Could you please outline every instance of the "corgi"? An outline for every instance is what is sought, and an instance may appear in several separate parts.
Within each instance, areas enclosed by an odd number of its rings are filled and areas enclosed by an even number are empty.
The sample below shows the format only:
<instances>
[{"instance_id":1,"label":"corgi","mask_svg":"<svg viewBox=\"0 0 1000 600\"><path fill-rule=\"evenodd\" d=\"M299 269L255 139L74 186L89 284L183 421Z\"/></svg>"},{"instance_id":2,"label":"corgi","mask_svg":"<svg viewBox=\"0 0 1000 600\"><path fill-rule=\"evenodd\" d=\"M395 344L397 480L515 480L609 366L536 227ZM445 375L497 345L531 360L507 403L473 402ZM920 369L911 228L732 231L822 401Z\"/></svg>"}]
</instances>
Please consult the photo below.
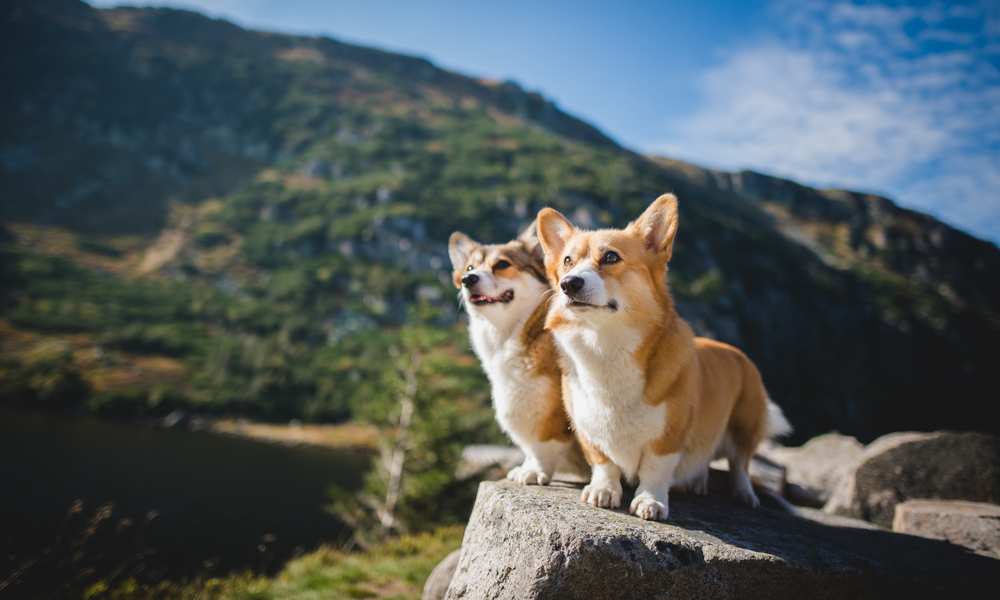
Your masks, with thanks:
<instances>
[{"instance_id":1,"label":"corgi","mask_svg":"<svg viewBox=\"0 0 1000 600\"><path fill-rule=\"evenodd\" d=\"M669 490L676 484L701 495L707 493L708 463L716 457L727 457L734 498L752 507L760 505L747 472L750 460L761 440L790 432L790 426L779 408L770 401L757 368L746 355L732 345L694 336L691 327L678 315L667 286L667 268L678 227L677 197L667 193L654 201L639 218L622 230L581 231L555 209L543 208L536 218L537 233L544 250L547 278L560 293L551 301L545 327L552 333L559 352L566 406L585 456L592 468L591 481L582 491L581 500L597 507L618 508L622 503L622 477L637 487L628 512L647 520L667 520L669 513Z\"/></svg>"},{"instance_id":2,"label":"corgi","mask_svg":"<svg viewBox=\"0 0 1000 600\"><path fill-rule=\"evenodd\" d=\"M460 301L469 313L469 328L472 345L490 382L496 419L503 430L525 455L524 462L507 473L507 479L526 485L547 485L552 479L558 466L578 475L586 471L586 465L563 405L560 375L552 335L543 328L552 294L545 275L540 246L532 226L517 239L504 244L486 245L474 241L461 232L454 232L449 239L449 255L454 269L453 280L459 291Z\"/></svg>"}]
</instances>

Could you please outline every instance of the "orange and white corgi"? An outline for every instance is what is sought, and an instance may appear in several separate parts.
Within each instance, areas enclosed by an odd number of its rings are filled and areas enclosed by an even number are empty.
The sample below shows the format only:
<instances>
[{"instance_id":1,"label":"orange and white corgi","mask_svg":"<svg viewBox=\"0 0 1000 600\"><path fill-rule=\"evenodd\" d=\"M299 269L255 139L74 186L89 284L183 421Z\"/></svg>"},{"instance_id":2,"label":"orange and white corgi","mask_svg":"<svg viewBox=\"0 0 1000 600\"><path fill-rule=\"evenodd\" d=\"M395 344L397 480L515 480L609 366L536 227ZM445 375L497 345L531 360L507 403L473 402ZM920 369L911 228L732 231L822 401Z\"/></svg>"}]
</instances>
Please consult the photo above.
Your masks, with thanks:
<instances>
[{"instance_id":1,"label":"orange and white corgi","mask_svg":"<svg viewBox=\"0 0 1000 600\"><path fill-rule=\"evenodd\" d=\"M629 512L649 521L667 519L670 486L680 484L701 495L707 492L708 463L718 455L728 458L734 497L755 508L759 503L749 479L748 464L758 444L767 437L787 433L791 428L778 407L769 400L757 368L738 348L694 335L690 327L677 313L668 290L666 272L678 226L678 200L668 193L656 199L638 219L622 230L580 231L559 212L547 207L538 214L536 226L544 250L547 278L562 291L552 302L545 326L553 333L560 354L567 408L592 471L591 482L582 491L582 500L598 507L617 508L622 504L622 477L638 485Z\"/></svg>"},{"instance_id":2,"label":"orange and white corgi","mask_svg":"<svg viewBox=\"0 0 1000 600\"><path fill-rule=\"evenodd\" d=\"M550 482L558 466L579 474L586 466L562 403L561 380L552 336L543 327L552 293L545 278L540 247L531 227L516 240L500 245L481 245L460 232L452 233L449 242L449 253L454 269L453 280L470 317L470 335L473 347L490 381L496 417L501 427L526 455L523 464L511 470L506 477L519 483L545 485Z\"/></svg>"}]
</instances>

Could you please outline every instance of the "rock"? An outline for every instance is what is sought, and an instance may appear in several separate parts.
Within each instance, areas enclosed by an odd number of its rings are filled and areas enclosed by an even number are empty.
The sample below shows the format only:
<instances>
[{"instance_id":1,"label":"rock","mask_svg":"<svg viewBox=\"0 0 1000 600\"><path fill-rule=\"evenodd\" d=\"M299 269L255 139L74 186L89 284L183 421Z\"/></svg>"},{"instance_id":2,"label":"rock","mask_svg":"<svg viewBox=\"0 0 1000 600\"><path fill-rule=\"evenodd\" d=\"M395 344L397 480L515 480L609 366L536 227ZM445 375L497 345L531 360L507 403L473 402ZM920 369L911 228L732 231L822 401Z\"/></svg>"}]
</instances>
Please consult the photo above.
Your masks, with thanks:
<instances>
[{"instance_id":1,"label":"rock","mask_svg":"<svg viewBox=\"0 0 1000 600\"><path fill-rule=\"evenodd\" d=\"M842 482L850 475L864 451L864 445L854 438L836 433L828 433L809 440L806 444L800 447L786 447L775 444L764 445L759 451L761 455L785 467L788 488L785 492L788 498L795 503L813 506L823 506Z\"/></svg>"},{"instance_id":2,"label":"rock","mask_svg":"<svg viewBox=\"0 0 1000 600\"><path fill-rule=\"evenodd\" d=\"M929 593L963 593L995 577L999 563L939 541L900 535L848 518L805 510L794 514L763 508L755 510L739 506L723 496L696 497L672 493L670 523L647 522L620 511L598 509L579 502L579 488L559 486L520 486L507 482L482 482L467 529L458 565L447 593L447 599L580 599L735 598L882 598L906 593L921 597Z\"/></svg>"},{"instance_id":3,"label":"rock","mask_svg":"<svg viewBox=\"0 0 1000 600\"><path fill-rule=\"evenodd\" d=\"M325 178L329 176L332 170L331 165L328 161L315 159L309 161L301 168L300 172L308 177Z\"/></svg>"},{"instance_id":4,"label":"rock","mask_svg":"<svg viewBox=\"0 0 1000 600\"><path fill-rule=\"evenodd\" d=\"M896 505L893 526L894 531L936 539L944 540L963 546L983 555L1000 559L1000 505L960 501L920 500L910 500Z\"/></svg>"},{"instance_id":5,"label":"rock","mask_svg":"<svg viewBox=\"0 0 1000 600\"><path fill-rule=\"evenodd\" d=\"M866 448L852 473L842 481L823 510L830 513L866 519L884 527L891 527L896 504L911 499L949 499L1000 503L1000 438L986 434L940 432L936 433L894 433L877 439Z\"/></svg>"},{"instance_id":6,"label":"rock","mask_svg":"<svg viewBox=\"0 0 1000 600\"><path fill-rule=\"evenodd\" d=\"M161 426L165 428L174 428L187 427L190 423L190 417L185 411L175 410L166 415L161 422Z\"/></svg>"},{"instance_id":7,"label":"rock","mask_svg":"<svg viewBox=\"0 0 1000 600\"><path fill-rule=\"evenodd\" d=\"M460 554L460 550L455 550L445 557L432 571L425 582L421 598L423 600L442 600L445 596L447 590L457 566Z\"/></svg>"},{"instance_id":8,"label":"rock","mask_svg":"<svg viewBox=\"0 0 1000 600\"><path fill-rule=\"evenodd\" d=\"M748 471L752 481L757 486L762 487L779 497L784 495L787 478L787 469L782 465L763 456L756 455L751 458Z\"/></svg>"}]
</instances>

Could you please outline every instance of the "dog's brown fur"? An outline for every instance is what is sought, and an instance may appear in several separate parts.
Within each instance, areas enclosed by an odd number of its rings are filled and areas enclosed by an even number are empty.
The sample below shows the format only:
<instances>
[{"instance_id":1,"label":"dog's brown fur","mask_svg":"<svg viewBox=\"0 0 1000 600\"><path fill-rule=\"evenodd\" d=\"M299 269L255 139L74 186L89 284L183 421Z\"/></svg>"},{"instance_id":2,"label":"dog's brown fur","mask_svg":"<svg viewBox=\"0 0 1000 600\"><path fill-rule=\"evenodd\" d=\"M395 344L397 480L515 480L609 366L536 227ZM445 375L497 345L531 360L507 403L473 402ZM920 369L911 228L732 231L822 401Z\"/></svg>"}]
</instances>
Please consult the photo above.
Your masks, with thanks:
<instances>
[{"instance_id":1,"label":"dog's brown fur","mask_svg":"<svg viewBox=\"0 0 1000 600\"><path fill-rule=\"evenodd\" d=\"M583 261L591 261L605 287L624 299L626 308L613 316L621 326L641 332L639 344L631 356L645 377L644 402L651 406L667 403L666 418L659 436L649 440L646 449L659 456L681 452L684 457L681 464L712 460L725 436L731 445L731 468L745 472L757 445L768 435L768 399L759 371L745 354L731 345L694 336L690 327L677 313L667 285L666 265L671 256L678 223L677 200L670 194L659 197L640 217L622 230L581 231L555 210L547 208L540 211L536 224L546 256L546 273L552 286L558 287L565 274ZM555 302L546 320L548 330L580 326L571 307ZM609 459L582 431L579 436L587 459L592 464L605 464ZM623 258L615 264L602 264L602 256L611 249ZM572 402L566 397L567 411L572 416Z\"/></svg>"},{"instance_id":2,"label":"dog's brown fur","mask_svg":"<svg viewBox=\"0 0 1000 600\"><path fill-rule=\"evenodd\" d=\"M546 417L538 423L536 434L539 441L559 440L566 441L574 437L568 417L563 407L561 389L561 375L551 333L544 326L550 299L546 298L529 317L521 332L521 342L526 350L524 359L528 372L551 381L550 392L539 398L539 402L544 404ZM460 289L462 276L470 269L490 269L499 280L513 279L523 272L545 282L544 268L541 257L526 241L519 239L503 244L479 244L466 237L475 247L469 255L469 260L460 268L453 270L453 281L456 287ZM504 260L512 265L504 269L497 269L493 266ZM456 232L452 237L453 244L456 237L464 235Z\"/></svg>"}]
</instances>

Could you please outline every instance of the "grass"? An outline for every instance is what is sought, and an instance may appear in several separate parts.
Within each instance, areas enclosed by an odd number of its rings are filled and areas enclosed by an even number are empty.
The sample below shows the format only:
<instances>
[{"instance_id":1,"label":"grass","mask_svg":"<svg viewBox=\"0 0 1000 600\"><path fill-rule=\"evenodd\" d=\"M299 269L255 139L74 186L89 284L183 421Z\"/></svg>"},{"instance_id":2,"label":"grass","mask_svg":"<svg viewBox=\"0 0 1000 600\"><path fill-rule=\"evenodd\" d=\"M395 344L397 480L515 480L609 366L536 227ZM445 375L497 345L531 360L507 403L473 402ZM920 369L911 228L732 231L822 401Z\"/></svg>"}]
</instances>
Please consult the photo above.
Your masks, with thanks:
<instances>
[{"instance_id":1,"label":"grass","mask_svg":"<svg viewBox=\"0 0 1000 600\"><path fill-rule=\"evenodd\" d=\"M307 444L333 448L352 448L375 449L377 445L377 431L373 426L357 422L349 422L337 424L275 424L228 418L213 420L208 427L211 431L261 440L292 445Z\"/></svg>"},{"instance_id":2,"label":"grass","mask_svg":"<svg viewBox=\"0 0 1000 600\"><path fill-rule=\"evenodd\" d=\"M236 600L258 600L287 599L292 600L351 599L407 600L420 598L424 582L431 571L447 554L460 546L463 533L461 525L440 528L428 533L401 536L364 551L354 552L324 547L289 562L277 576L268 578L246 573L220 578L212 578L180 584L166 583L146 587L131 579L112 588L101 581L92 584L84 593L84 598L126 600L167 597L185 599Z\"/></svg>"}]
</instances>

